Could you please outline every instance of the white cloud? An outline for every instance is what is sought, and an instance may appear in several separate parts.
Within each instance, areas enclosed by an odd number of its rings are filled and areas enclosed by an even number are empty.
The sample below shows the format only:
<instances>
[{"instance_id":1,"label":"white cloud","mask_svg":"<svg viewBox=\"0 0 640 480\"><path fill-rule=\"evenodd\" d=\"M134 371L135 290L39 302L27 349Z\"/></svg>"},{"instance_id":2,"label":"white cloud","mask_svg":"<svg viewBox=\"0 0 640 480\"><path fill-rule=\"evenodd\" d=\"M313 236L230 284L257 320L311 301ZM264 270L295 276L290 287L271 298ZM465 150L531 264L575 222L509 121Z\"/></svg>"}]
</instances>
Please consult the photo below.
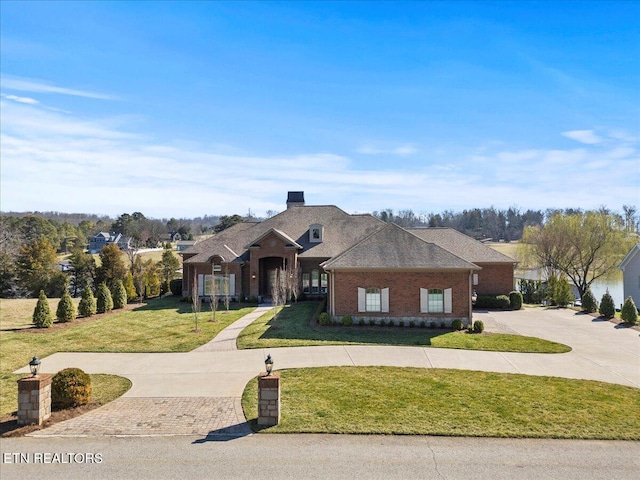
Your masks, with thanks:
<instances>
[{"instance_id":1,"label":"white cloud","mask_svg":"<svg viewBox=\"0 0 640 480\"><path fill-rule=\"evenodd\" d=\"M566 137L584 144L590 144L588 145L597 144L604 142L602 138L595 134L594 130L575 130L571 131L562 132L562 135Z\"/></svg>"},{"instance_id":2,"label":"white cloud","mask_svg":"<svg viewBox=\"0 0 640 480\"><path fill-rule=\"evenodd\" d=\"M22 97L14 95L1 95L5 98L19 103L32 104L36 104L40 103L39 101L29 97Z\"/></svg>"},{"instance_id":3,"label":"white cloud","mask_svg":"<svg viewBox=\"0 0 640 480\"><path fill-rule=\"evenodd\" d=\"M94 92L51 85L45 82L35 79L27 79L13 76L3 75L1 79L1 84L4 89L39 93L50 93L82 97L105 100L115 100L116 96Z\"/></svg>"},{"instance_id":4,"label":"white cloud","mask_svg":"<svg viewBox=\"0 0 640 480\"><path fill-rule=\"evenodd\" d=\"M394 164L386 169L372 168L347 156L328 152L284 156L229 153L228 149L169 140L155 141L149 137L131 134L127 129L127 117L84 119L74 115L48 111L40 105L11 102L3 98L2 151L0 204L3 210L55 210L119 215L124 212L140 211L151 217L186 217L207 214L246 213L249 208L259 216L268 210L282 210L287 190L304 190L309 204L334 204L350 212L368 212L385 208L412 209L417 213L491 206L503 209L515 204L528 208L569 207L596 208L604 203L615 210L624 203L637 204L638 162L637 147L620 141L574 149L508 149L502 144L483 149L481 157L473 150L443 156L434 163L428 155ZM612 187L603 189L603 178Z\"/></svg>"},{"instance_id":5,"label":"white cloud","mask_svg":"<svg viewBox=\"0 0 640 480\"><path fill-rule=\"evenodd\" d=\"M356 151L357 153L369 155L388 155L405 156L412 155L418 152L417 148L410 144L404 144L396 147L386 148L382 148L367 144L357 147Z\"/></svg>"}]
</instances>

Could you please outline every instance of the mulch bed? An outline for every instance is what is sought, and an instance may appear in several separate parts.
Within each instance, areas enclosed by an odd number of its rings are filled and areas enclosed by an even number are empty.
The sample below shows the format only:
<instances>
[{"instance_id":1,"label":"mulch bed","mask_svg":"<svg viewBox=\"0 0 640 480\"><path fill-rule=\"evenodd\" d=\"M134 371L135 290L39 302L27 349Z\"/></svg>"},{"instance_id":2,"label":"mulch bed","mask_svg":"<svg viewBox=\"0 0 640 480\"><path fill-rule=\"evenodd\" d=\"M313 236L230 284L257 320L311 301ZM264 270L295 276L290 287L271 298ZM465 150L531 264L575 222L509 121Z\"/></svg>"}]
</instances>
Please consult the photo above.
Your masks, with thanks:
<instances>
[{"instance_id":1,"label":"mulch bed","mask_svg":"<svg viewBox=\"0 0 640 480\"><path fill-rule=\"evenodd\" d=\"M71 419L88 412L103 405L96 402L91 402L85 405L56 411L52 411L50 418L45 421L42 426L32 425L19 426L17 423L17 415L16 413L0 417L0 437L20 437L32 432L46 428L60 422Z\"/></svg>"}]
</instances>

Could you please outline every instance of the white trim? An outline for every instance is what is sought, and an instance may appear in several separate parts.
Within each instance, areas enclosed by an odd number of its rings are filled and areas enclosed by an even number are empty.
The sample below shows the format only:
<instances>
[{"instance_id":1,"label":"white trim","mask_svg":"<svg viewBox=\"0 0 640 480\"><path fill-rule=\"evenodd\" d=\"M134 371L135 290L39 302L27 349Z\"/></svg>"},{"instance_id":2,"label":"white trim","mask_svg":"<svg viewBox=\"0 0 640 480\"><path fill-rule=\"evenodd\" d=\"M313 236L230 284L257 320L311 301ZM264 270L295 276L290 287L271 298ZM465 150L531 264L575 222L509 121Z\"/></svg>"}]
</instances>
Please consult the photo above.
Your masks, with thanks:
<instances>
[{"instance_id":1,"label":"white trim","mask_svg":"<svg viewBox=\"0 0 640 480\"><path fill-rule=\"evenodd\" d=\"M420 312L423 313L428 313L428 288L420 288Z\"/></svg>"}]
</instances>

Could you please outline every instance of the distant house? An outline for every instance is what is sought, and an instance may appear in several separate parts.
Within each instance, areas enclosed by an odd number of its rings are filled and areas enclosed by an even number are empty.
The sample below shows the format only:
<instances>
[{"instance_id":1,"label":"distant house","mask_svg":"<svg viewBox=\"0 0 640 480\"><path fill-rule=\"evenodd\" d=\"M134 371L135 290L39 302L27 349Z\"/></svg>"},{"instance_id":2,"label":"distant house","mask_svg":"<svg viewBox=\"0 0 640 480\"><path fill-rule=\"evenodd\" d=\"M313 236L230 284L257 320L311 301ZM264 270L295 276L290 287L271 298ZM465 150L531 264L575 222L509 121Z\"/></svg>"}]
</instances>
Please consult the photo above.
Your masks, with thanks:
<instances>
[{"instance_id":1,"label":"distant house","mask_svg":"<svg viewBox=\"0 0 640 480\"><path fill-rule=\"evenodd\" d=\"M623 271L623 290L624 300L630 296L633 300L636 306L640 308L640 243L636 243L631 249L619 266L619 269Z\"/></svg>"},{"instance_id":2,"label":"distant house","mask_svg":"<svg viewBox=\"0 0 640 480\"><path fill-rule=\"evenodd\" d=\"M73 268L70 261L68 260L63 260L58 263L58 267L59 266L61 272L68 272L73 270Z\"/></svg>"},{"instance_id":3,"label":"distant house","mask_svg":"<svg viewBox=\"0 0 640 480\"><path fill-rule=\"evenodd\" d=\"M185 250L195 245L196 244L196 240L180 240L176 242L176 250L180 252Z\"/></svg>"},{"instance_id":4,"label":"distant house","mask_svg":"<svg viewBox=\"0 0 640 480\"><path fill-rule=\"evenodd\" d=\"M122 250L129 250L131 247L131 237L126 237L119 233L111 232L113 233L103 232L98 232L90 241L88 247L89 253L94 254L99 253L103 247L111 243L115 243Z\"/></svg>"},{"instance_id":5,"label":"distant house","mask_svg":"<svg viewBox=\"0 0 640 480\"><path fill-rule=\"evenodd\" d=\"M289 192L286 210L264 221L239 223L183 251L183 295L196 290L203 297L211 294L213 280L227 284L230 296L269 297L282 273L298 282L300 292L310 297L327 298L327 310L334 318L349 315L355 320L433 321L449 323L454 319L472 320L472 294L507 294L514 289L514 269L516 261L467 236L449 228L405 228L381 221L370 215L351 215L333 205L305 206L303 192Z\"/></svg>"}]
</instances>

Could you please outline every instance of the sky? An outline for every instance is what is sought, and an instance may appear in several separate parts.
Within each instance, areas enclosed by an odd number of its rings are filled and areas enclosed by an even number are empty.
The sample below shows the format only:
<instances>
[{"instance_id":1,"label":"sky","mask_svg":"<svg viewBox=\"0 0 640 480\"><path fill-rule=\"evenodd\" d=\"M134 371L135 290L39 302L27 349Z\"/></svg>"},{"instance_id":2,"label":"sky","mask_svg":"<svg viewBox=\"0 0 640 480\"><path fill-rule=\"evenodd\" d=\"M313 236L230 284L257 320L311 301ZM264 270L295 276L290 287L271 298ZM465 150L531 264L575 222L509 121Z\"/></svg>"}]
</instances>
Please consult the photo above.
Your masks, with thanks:
<instances>
[{"instance_id":1,"label":"sky","mask_svg":"<svg viewBox=\"0 0 640 480\"><path fill-rule=\"evenodd\" d=\"M320 2L20 1L0 1L0 211L54 211L118 215L137 211L153 218L189 218L205 215L255 214L284 210L287 191L304 191L307 205L336 205L350 213L411 209L416 215L487 207L529 209L606 207L622 213L622 205L640 205L640 1L528 1Z\"/></svg>"}]
</instances>

